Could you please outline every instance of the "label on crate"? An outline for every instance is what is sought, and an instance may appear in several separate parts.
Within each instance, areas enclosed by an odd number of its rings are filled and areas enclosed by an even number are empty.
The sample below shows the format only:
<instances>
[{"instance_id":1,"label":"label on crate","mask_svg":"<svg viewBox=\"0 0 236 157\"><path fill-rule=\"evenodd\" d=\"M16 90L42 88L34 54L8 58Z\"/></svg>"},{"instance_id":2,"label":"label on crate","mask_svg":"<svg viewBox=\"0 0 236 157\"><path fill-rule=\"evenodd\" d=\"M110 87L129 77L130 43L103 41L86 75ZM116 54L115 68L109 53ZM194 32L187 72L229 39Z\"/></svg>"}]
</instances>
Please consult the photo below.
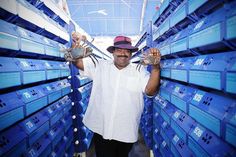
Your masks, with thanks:
<instances>
[{"instance_id":1,"label":"label on crate","mask_svg":"<svg viewBox=\"0 0 236 157\"><path fill-rule=\"evenodd\" d=\"M44 64L48 67L51 67L49 63L47 62Z\"/></svg>"},{"instance_id":2,"label":"label on crate","mask_svg":"<svg viewBox=\"0 0 236 157\"><path fill-rule=\"evenodd\" d=\"M167 102L163 100L158 101L160 102L163 108L165 108L167 106Z\"/></svg>"},{"instance_id":3,"label":"label on crate","mask_svg":"<svg viewBox=\"0 0 236 157\"><path fill-rule=\"evenodd\" d=\"M27 33L22 29L18 29L21 35L25 37L28 37Z\"/></svg>"},{"instance_id":4,"label":"label on crate","mask_svg":"<svg viewBox=\"0 0 236 157\"><path fill-rule=\"evenodd\" d=\"M47 44L51 44L50 43L47 38L43 38L43 39Z\"/></svg>"},{"instance_id":5,"label":"label on crate","mask_svg":"<svg viewBox=\"0 0 236 157\"><path fill-rule=\"evenodd\" d=\"M177 119L179 117L180 113L181 112L177 111L174 113L174 117Z\"/></svg>"},{"instance_id":6,"label":"label on crate","mask_svg":"<svg viewBox=\"0 0 236 157\"><path fill-rule=\"evenodd\" d=\"M50 114L53 112L51 108L49 108L48 111Z\"/></svg>"},{"instance_id":7,"label":"label on crate","mask_svg":"<svg viewBox=\"0 0 236 157\"><path fill-rule=\"evenodd\" d=\"M178 93L180 89L179 85L178 87L177 85L174 90L177 94Z\"/></svg>"},{"instance_id":8,"label":"label on crate","mask_svg":"<svg viewBox=\"0 0 236 157\"><path fill-rule=\"evenodd\" d=\"M204 20L200 21L194 28L194 30L201 28L204 23Z\"/></svg>"},{"instance_id":9,"label":"label on crate","mask_svg":"<svg viewBox=\"0 0 236 157\"><path fill-rule=\"evenodd\" d=\"M159 131L157 128L156 128L154 131L156 135Z\"/></svg>"},{"instance_id":10,"label":"label on crate","mask_svg":"<svg viewBox=\"0 0 236 157\"><path fill-rule=\"evenodd\" d=\"M36 153L34 149L32 149L29 151L29 155L32 157L36 156Z\"/></svg>"},{"instance_id":11,"label":"label on crate","mask_svg":"<svg viewBox=\"0 0 236 157\"><path fill-rule=\"evenodd\" d=\"M176 143L179 141L179 138L176 134L173 139Z\"/></svg>"},{"instance_id":12,"label":"label on crate","mask_svg":"<svg viewBox=\"0 0 236 157\"><path fill-rule=\"evenodd\" d=\"M29 120L26 124L26 126L30 129L34 127L34 124L30 121Z\"/></svg>"},{"instance_id":13,"label":"label on crate","mask_svg":"<svg viewBox=\"0 0 236 157\"><path fill-rule=\"evenodd\" d=\"M180 61L176 61L174 65L175 66L180 65L182 63Z\"/></svg>"},{"instance_id":14,"label":"label on crate","mask_svg":"<svg viewBox=\"0 0 236 157\"><path fill-rule=\"evenodd\" d=\"M162 125L164 128L167 126L167 122L165 120Z\"/></svg>"},{"instance_id":15,"label":"label on crate","mask_svg":"<svg viewBox=\"0 0 236 157\"><path fill-rule=\"evenodd\" d=\"M166 145L166 142L164 140L162 143L163 147L167 146Z\"/></svg>"},{"instance_id":16,"label":"label on crate","mask_svg":"<svg viewBox=\"0 0 236 157\"><path fill-rule=\"evenodd\" d=\"M47 90L50 91L51 89L51 87L50 86L46 86Z\"/></svg>"},{"instance_id":17,"label":"label on crate","mask_svg":"<svg viewBox=\"0 0 236 157\"><path fill-rule=\"evenodd\" d=\"M203 129L202 131L198 126L196 126L193 133L199 138L200 138L203 133Z\"/></svg>"},{"instance_id":18,"label":"label on crate","mask_svg":"<svg viewBox=\"0 0 236 157\"><path fill-rule=\"evenodd\" d=\"M197 92L194 96L193 100L197 102L200 102L203 96L204 95L202 95L198 93Z\"/></svg>"},{"instance_id":19,"label":"label on crate","mask_svg":"<svg viewBox=\"0 0 236 157\"><path fill-rule=\"evenodd\" d=\"M180 34L179 32L175 37L174 39L175 41L178 37L179 39Z\"/></svg>"},{"instance_id":20,"label":"label on crate","mask_svg":"<svg viewBox=\"0 0 236 157\"><path fill-rule=\"evenodd\" d=\"M20 61L21 64L25 67L29 67L29 64L25 61Z\"/></svg>"},{"instance_id":21,"label":"label on crate","mask_svg":"<svg viewBox=\"0 0 236 157\"><path fill-rule=\"evenodd\" d=\"M31 97L31 96L28 92L24 92L23 95L26 99L32 98Z\"/></svg>"},{"instance_id":22,"label":"label on crate","mask_svg":"<svg viewBox=\"0 0 236 157\"><path fill-rule=\"evenodd\" d=\"M49 133L53 136L54 135L54 131L52 130L51 129Z\"/></svg>"},{"instance_id":23,"label":"label on crate","mask_svg":"<svg viewBox=\"0 0 236 157\"><path fill-rule=\"evenodd\" d=\"M202 64L204 60L204 59L199 58L199 59L196 60L194 64L195 65L197 66L202 65Z\"/></svg>"}]
</instances>

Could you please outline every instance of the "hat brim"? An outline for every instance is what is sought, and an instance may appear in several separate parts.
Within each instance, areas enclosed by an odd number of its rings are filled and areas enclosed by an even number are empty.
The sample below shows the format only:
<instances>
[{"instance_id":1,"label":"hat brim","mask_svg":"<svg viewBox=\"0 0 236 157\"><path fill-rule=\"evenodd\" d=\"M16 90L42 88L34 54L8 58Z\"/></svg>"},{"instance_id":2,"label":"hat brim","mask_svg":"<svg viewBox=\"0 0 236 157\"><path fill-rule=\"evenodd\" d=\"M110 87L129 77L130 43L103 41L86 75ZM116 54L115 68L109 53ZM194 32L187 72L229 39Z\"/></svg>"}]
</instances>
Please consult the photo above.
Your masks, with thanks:
<instances>
[{"instance_id":1,"label":"hat brim","mask_svg":"<svg viewBox=\"0 0 236 157\"><path fill-rule=\"evenodd\" d=\"M127 49L131 51L132 53L138 51L138 48L130 45L124 44L119 44L121 45L110 46L107 48L107 52L108 50L110 53L114 53L113 52L115 48Z\"/></svg>"}]
</instances>

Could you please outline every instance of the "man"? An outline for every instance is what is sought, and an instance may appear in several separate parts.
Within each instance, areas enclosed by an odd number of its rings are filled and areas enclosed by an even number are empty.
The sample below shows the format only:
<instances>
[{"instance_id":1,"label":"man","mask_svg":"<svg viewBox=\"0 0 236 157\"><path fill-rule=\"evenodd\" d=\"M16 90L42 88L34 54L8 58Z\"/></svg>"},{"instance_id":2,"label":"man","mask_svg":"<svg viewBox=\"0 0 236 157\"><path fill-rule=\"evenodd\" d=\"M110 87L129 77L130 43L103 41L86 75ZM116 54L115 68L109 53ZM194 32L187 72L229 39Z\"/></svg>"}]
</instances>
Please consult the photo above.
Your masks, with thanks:
<instances>
[{"instance_id":1,"label":"man","mask_svg":"<svg viewBox=\"0 0 236 157\"><path fill-rule=\"evenodd\" d=\"M130 60L133 52L137 52L138 48L132 46L130 38L123 36L117 36L114 40L114 45L107 48L108 51L113 54L114 61L99 60L95 65L90 58L77 59L74 63L81 70L81 74L87 76L93 80L93 86L88 107L84 117L83 122L88 128L94 132L94 140L96 155L96 157L127 157L132 147L133 143L137 141L138 137L138 129L143 108L143 95L144 93L149 96L155 95L159 86L160 78L160 68L159 63L155 65L152 65L151 73L147 72L143 66L139 69L137 69L137 65L130 63ZM157 59L160 59L160 52L155 48L150 48L148 53Z\"/></svg>"}]
</instances>

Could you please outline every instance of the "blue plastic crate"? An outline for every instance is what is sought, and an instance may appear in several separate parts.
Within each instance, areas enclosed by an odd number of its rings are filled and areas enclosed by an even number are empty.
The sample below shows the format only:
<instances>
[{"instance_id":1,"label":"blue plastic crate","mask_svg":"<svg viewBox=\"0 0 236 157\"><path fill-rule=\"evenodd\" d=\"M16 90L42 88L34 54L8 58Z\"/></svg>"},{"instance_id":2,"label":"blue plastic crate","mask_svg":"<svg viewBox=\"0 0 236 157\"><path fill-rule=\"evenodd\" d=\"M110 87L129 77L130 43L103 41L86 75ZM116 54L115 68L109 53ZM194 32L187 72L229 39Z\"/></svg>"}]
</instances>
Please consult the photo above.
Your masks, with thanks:
<instances>
[{"instance_id":1,"label":"blue plastic crate","mask_svg":"<svg viewBox=\"0 0 236 157\"><path fill-rule=\"evenodd\" d=\"M50 103L56 100L57 100L62 97L61 88L59 82L57 81L58 82L54 82L50 83L50 86L53 92L48 95L48 100Z\"/></svg>"},{"instance_id":2,"label":"blue plastic crate","mask_svg":"<svg viewBox=\"0 0 236 157\"><path fill-rule=\"evenodd\" d=\"M197 90L193 88L179 84L176 84L171 96L171 103L175 105L178 108L186 113L188 113L188 104L192 99L192 98L196 92Z\"/></svg>"},{"instance_id":3,"label":"blue plastic crate","mask_svg":"<svg viewBox=\"0 0 236 157\"><path fill-rule=\"evenodd\" d=\"M164 139L161 143L160 148L160 152L162 156L165 156L174 157L174 155L172 153L165 140Z\"/></svg>"},{"instance_id":4,"label":"blue plastic crate","mask_svg":"<svg viewBox=\"0 0 236 157\"><path fill-rule=\"evenodd\" d=\"M47 99L49 104L55 101L61 97L62 96L61 94L61 90L57 82L52 82L52 83L41 85L41 87L43 91L45 94L46 96L47 94Z\"/></svg>"},{"instance_id":5,"label":"blue plastic crate","mask_svg":"<svg viewBox=\"0 0 236 157\"><path fill-rule=\"evenodd\" d=\"M63 105L64 109L63 110L64 113L67 113L68 109L65 109L69 107L70 109L72 105L72 102L68 95L67 95L65 96L61 99L60 98L59 104Z\"/></svg>"},{"instance_id":6,"label":"blue plastic crate","mask_svg":"<svg viewBox=\"0 0 236 157\"><path fill-rule=\"evenodd\" d=\"M235 8L236 2L234 1L225 5L227 9L226 16L225 27L226 31L225 35L225 39L233 45L234 45L235 48L236 44L236 33L235 29L236 25L236 13Z\"/></svg>"},{"instance_id":7,"label":"blue plastic crate","mask_svg":"<svg viewBox=\"0 0 236 157\"><path fill-rule=\"evenodd\" d=\"M235 117L236 113L236 107L234 106L232 106L232 107L229 112L229 113L226 118L225 122L225 126L223 127L225 127L224 136L223 136L226 141L231 144L235 147L236 147L236 115Z\"/></svg>"},{"instance_id":8,"label":"blue plastic crate","mask_svg":"<svg viewBox=\"0 0 236 157\"><path fill-rule=\"evenodd\" d=\"M194 127L196 125L196 121L195 121L189 116L185 113L179 110L177 110L172 117L171 126L175 131L181 139L183 139L186 143L187 141L187 136L189 133L192 127Z\"/></svg>"},{"instance_id":9,"label":"blue plastic crate","mask_svg":"<svg viewBox=\"0 0 236 157\"><path fill-rule=\"evenodd\" d=\"M159 150L157 145L159 144L154 144L152 149L154 157L158 157L162 155L161 154Z\"/></svg>"},{"instance_id":10,"label":"blue plastic crate","mask_svg":"<svg viewBox=\"0 0 236 157\"><path fill-rule=\"evenodd\" d=\"M19 46L18 35L16 30L16 26L7 22L6 22L2 20L0 20L0 26L1 24L0 31L0 48L8 49L13 50L19 50Z\"/></svg>"},{"instance_id":11,"label":"blue plastic crate","mask_svg":"<svg viewBox=\"0 0 236 157\"><path fill-rule=\"evenodd\" d=\"M171 103L167 103L166 105L165 103L162 105L165 105L161 107L162 109L160 114L167 123L170 124L171 118L174 113L176 109Z\"/></svg>"},{"instance_id":12,"label":"blue plastic crate","mask_svg":"<svg viewBox=\"0 0 236 157\"><path fill-rule=\"evenodd\" d=\"M29 52L39 54L45 54L44 45L44 41L43 43L42 38L41 36L37 34L27 30L20 27L17 27L17 31L19 35L20 41L20 50L24 52Z\"/></svg>"},{"instance_id":13,"label":"blue plastic crate","mask_svg":"<svg viewBox=\"0 0 236 157\"><path fill-rule=\"evenodd\" d=\"M162 77L171 78L171 74L170 71L171 73L171 68L174 62L174 60L172 59L167 59L169 60L165 60L161 61L160 66L161 64L161 75Z\"/></svg>"},{"instance_id":14,"label":"blue plastic crate","mask_svg":"<svg viewBox=\"0 0 236 157\"><path fill-rule=\"evenodd\" d=\"M43 138L41 138L37 141L30 147L27 149L24 155L24 156L29 157L33 157L31 156L37 157L45 155L46 155L48 154L44 152L48 152L46 151L51 150L51 144L50 146L51 141L49 140L47 136L43 136Z\"/></svg>"},{"instance_id":15,"label":"blue plastic crate","mask_svg":"<svg viewBox=\"0 0 236 157\"><path fill-rule=\"evenodd\" d=\"M206 17L202 19L198 22L189 27L189 49L198 48L200 47L203 51L210 49L215 49L223 39L224 37L224 31L223 33L224 27L223 23L224 21L224 16L221 15L225 15L225 10L223 9L219 9L219 10ZM212 44L216 45L211 47L208 45L214 45Z\"/></svg>"},{"instance_id":16,"label":"blue plastic crate","mask_svg":"<svg viewBox=\"0 0 236 157\"><path fill-rule=\"evenodd\" d=\"M160 33L160 36L164 36L165 33L169 30L170 26L169 17L168 19L164 19L166 20L161 24L159 28L161 29L159 29Z\"/></svg>"},{"instance_id":17,"label":"blue plastic crate","mask_svg":"<svg viewBox=\"0 0 236 157\"><path fill-rule=\"evenodd\" d=\"M181 157L181 156L174 145L172 144L171 143L170 149L174 157Z\"/></svg>"},{"instance_id":18,"label":"blue plastic crate","mask_svg":"<svg viewBox=\"0 0 236 157\"><path fill-rule=\"evenodd\" d=\"M46 72L47 80L58 78L60 78L60 74L61 76L60 72L61 70L60 63L55 61L42 61L46 69Z\"/></svg>"},{"instance_id":19,"label":"blue plastic crate","mask_svg":"<svg viewBox=\"0 0 236 157\"><path fill-rule=\"evenodd\" d=\"M192 0L188 0L187 4L188 2L187 8L188 6L188 12L189 16L195 20L201 19L200 18L205 16L210 13L211 13L217 9L221 7L226 3L224 0L210 0L212 1L206 0L197 0L199 1Z\"/></svg>"},{"instance_id":20,"label":"blue plastic crate","mask_svg":"<svg viewBox=\"0 0 236 157\"><path fill-rule=\"evenodd\" d=\"M175 27L181 26L179 24L179 23L184 20L187 16L187 5L186 1L184 2L177 7L175 11L171 14L170 21L170 27L176 26Z\"/></svg>"},{"instance_id":21,"label":"blue plastic crate","mask_svg":"<svg viewBox=\"0 0 236 157\"><path fill-rule=\"evenodd\" d=\"M40 15L40 11L32 5L26 1L24 0L17 0L18 4L17 5L17 9L19 18L17 18L17 24L20 25L24 25L28 29L34 31L39 31L41 28L41 30L45 28L45 25L42 25L49 22L47 21Z\"/></svg>"},{"instance_id":22,"label":"blue plastic crate","mask_svg":"<svg viewBox=\"0 0 236 157\"><path fill-rule=\"evenodd\" d=\"M205 91L198 90L196 94L194 96L189 105L189 115L192 117L204 126L214 132L216 135L221 136L223 132L222 129L222 120L224 119L224 115L228 112L228 110L235 102L235 100L226 97L204 92Z\"/></svg>"},{"instance_id":23,"label":"blue plastic crate","mask_svg":"<svg viewBox=\"0 0 236 157\"><path fill-rule=\"evenodd\" d=\"M69 148L67 149L66 154L68 154L68 157L69 157L73 156L75 151L74 144L71 144Z\"/></svg>"},{"instance_id":24,"label":"blue plastic crate","mask_svg":"<svg viewBox=\"0 0 236 157\"><path fill-rule=\"evenodd\" d=\"M60 57L60 48L57 42L44 37L43 39L45 43L45 51L46 55L58 57Z\"/></svg>"},{"instance_id":25,"label":"blue plastic crate","mask_svg":"<svg viewBox=\"0 0 236 157\"><path fill-rule=\"evenodd\" d=\"M64 96L70 93L71 93L71 85L67 79L64 79L60 81L62 90L62 96Z\"/></svg>"},{"instance_id":26,"label":"blue plastic crate","mask_svg":"<svg viewBox=\"0 0 236 157\"><path fill-rule=\"evenodd\" d=\"M25 138L23 141L19 143L9 151L7 152L9 153L5 153L4 156L9 157L15 157L17 153L18 156L23 156L25 152L27 149L27 142Z\"/></svg>"},{"instance_id":27,"label":"blue plastic crate","mask_svg":"<svg viewBox=\"0 0 236 157\"><path fill-rule=\"evenodd\" d=\"M66 77L70 76L70 70L69 66L67 62L60 62L62 63L58 63L60 64L60 69L61 67L60 72L60 77Z\"/></svg>"},{"instance_id":28,"label":"blue plastic crate","mask_svg":"<svg viewBox=\"0 0 236 157\"><path fill-rule=\"evenodd\" d=\"M1 11L2 13L3 11L2 15L4 15L4 19L7 21L9 21L13 19L13 18L17 16L17 2L15 1L10 1L4 0L6 1L2 1L0 5ZM1 18L2 20L2 17Z\"/></svg>"},{"instance_id":29,"label":"blue plastic crate","mask_svg":"<svg viewBox=\"0 0 236 157\"><path fill-rule=\"evenodd\" d=\"M153 41L158 40L160 36L159 28L153 32ZM155 27L154 25L153 27Z\"/></svg>"},{"instance_id":30,"label":"blue plastic crate","mask_svg":"<svg viewBox=\"0 0 236 157\"><path fill-rule=\"evenodd\" d=\"M70 149L71 144L73 144L73 127L70 127L68 131L66 133L64 137L68 138L67 139L66 144L66 150Z\"/></svg>"},{"instance_id":31,"label":"blue plastic crate","mask_svg":"<svg viewBox=\"0 0 236 157\"><path fill-rule=\"evenodd\" d=\"M16 86L22 85L21 84L21 80L20 69L15 63L13 59L13 58L4 57L0 57L0 89Z\"/></svg>"},{"instance_id":32,"label":"blue plastic crate","mask_svg":"<svg viewBox=\"0 0 236 157\"><path fill-rule=\"evenodd\" d=\"M179 139L180 138L185 142L187 142L187 134L176 122L172 120L171 122L171 126L174 131L175 131L176 135L178 135Z\"/></svg>"},{"instance_id":33,"label":"blue plastic crate","mask_svg":"<svg viewBox=\"0 0 236 157\"><path fill-rule=\"evenodd\" d=\"M22 82L23 84L27 84L41 81L46 80L46 77L45 68L42 63L42 62L38 60L34 60L18 58L14 58L15 63L20 67L22 74Z\"/></svg>"},{"instance_id":34,"label":"blue plastic crate","mask_svg":"<svg viewBox=\"0 0 236 157\"><path fill-rule=\"evenodd\" d=\"M171 101L171 94L173 91L175 87L175 83L173 82L168 81L166 80L162 80L162 82L160 88L160 96L165 99L169 101Z\"/></svg>"},{"instance_id":35,"label":"blue plastic crate","mask_svg":"<svg viewBox=\"0 0 236 157\"><path fill-rule=\"evenodd\" d=\"M52 156L60 157L64 157L65 152L65 150L66 152L65 147L66 144L63 140L59 142L61 143L57 145L54 149L51 154L52 154Z\"/></svg>"},{"instance_id":36,"label":"blue plastic crate","mask_svg":"<svg viewBox=\"0 0 236 157\"><path fill-rule=\"evenodd\" d=\"M228 63L226 71L227 71L226 74L225 78L226 80L226 87L224 89L227 91L225 92L234 93L235 95L236 91L236 53L235 50L232 54L231 52L232 56L230 54L230 56L227 61Z\"/></svg>"},{"instance_id":37,"label":"blue plastic crate","mask_svg":"<svg viewBox=\"0 0 236 157\"><path fill-rule=\"evenodd\" d=\"M15 148L18 150L20 154L21 150L16 148L18 148L21 146L18 144L23 144L22 142L24 141L27 135L25 133L19 126L16 125L8 129L3 132L0 133L1 145L0 150L0 154L1 156L5 156L4 154L8 153L11 150Z\"/></svg>"},{"instance_id":38,"label":"blue plastic crate","mask_svg":"<svg viewBox=\"0 0 236 157\"><path fill-rule=\"evenodd\" d=\"M42 108L48 104L46 95L45 94L40 86L36 86L34 87L33 87L21 90L16 91L17 94L24 103L24 108L26 116L27 116L37 111Z\"/></svg>"},{"instance_id":39,"label":"blue plastic crate","mask_svg":"<svg viewBox=\"0 0 236 157\"><path fill-rule=\"evenodd\" d=\"M63 127L61 124L60 120L59 122L58 122L53 126L51 127L47 135L48 135L49 138L52 144L52 148L56 148L55 147L62 138L64 134Z\"/></svg>"},{"instance_id":40,"label":"blue plastic crate","mask_svg":"<svg viewBox=\"0 0 236 157\"><path fill-rule=\"evenodd\" d=\"M171 68L171 79L177 80L179 81L188 82L189 78L188 79L189 75L189 69L193 66L191 65L195 62L196 58L194 57L186 57L188 58L184 58L174 59L173 61L174 63Z\"/></svg>"},{"instance_id":41,"label":"blue plastic crate","mask_svg":"<svg viewBox=\"0 0 236 157\"><path fill-rule=\"evenodd\" d=\"M28 136L28 141L27 141L30 147L33 143L34 143L46 133L49 129L49 123L48 118L43 112L39 112L26 119L18 124L26 133Z\"/></svg>"},{"instance_id":42,"label":"blue plastic crate","mask_svg":"<svg viewBox=\"0 0 236 157\"><path fill-rule=\"evenodd\" d=\"M46 14L51 17L62 26L64 27L67 24L69 24L69 19L64 12L60 11L59 9L55 9L55 5L53 1L52 2L50 1L42 1L44 2L40 4L42 5L37 5L37 9L38 7L39 9L44 11L45 13Z\"/></svg>"},{"instance_id":43,"label":"blue plastic crate","mask_svg":"<svg viewBox=\"0 0 236 157\"><path fill-rule=\"evenodd\" d=\"M20 120L24 118L24 104L22 100L17 96L15 92L13 92L9 93L0 95L0 103L1 107L0 112L0 130L2 130L6 128Z\"/></svg>"},{"instance_id":44,"label":"blue plastic crate","mask_svg":"<svg viewBox=\"0 0 236 157\"><path fill-rule=\"evenodd\" d=\"M223 75L224 72L227 67L231 57L235 55L234 52L227 52L225 53L221 53L208 55L204 55L197 57L193 65L190 69L189 74L189 83L190 83L206 87L211 88L217 89L219 90L223 90L224 86L223 84L224 84L223 80L225 79L225 75Z\"/></svg>"},{"instance_id":45,"label":"blue plastic crate","mask_svg":"<svg viewBox=\"0 0 236 157\"><path fill-rule=\"evenodd\" d=\"M199 156L210 157L210 155L208 155L206 151L195 141L190 137L187 139L189 139L188 142L188 147L191 149L195 156Z\"/></svg>"},{"instance_id":46,"label":"blue plastic crate","mask_svg":"<svg viewBox=\"0 0 236 157\"><path fill-rule=\"evenodd\" d=\"M92 81L92 80L87 77L78 75L76 75L76 77L79 81L79 86L82 86Z\"/></svg>"},{"instance_id":47,"label":"blue plastic crate","mask_svg":"<svg viewBox=\"0 0 236 157\"><path fill-rule=\"evenodd\" d=\"M161 15L170 4L170 0L164 0L160 7L160 13Z\"/></svg>"},{"instance_id":48,"label":"blue plastic crate","mask_svg":"<svg viewBox=\"0 0 236 157\"><path fill-rule=\"evenodd\" d=\"M62 109L58 104L58 102L56 102L52 104L46 108L45 109L44 111L47 116L48 116L49 120L50 127L51 126L53 126L56 122L60 120L63 115L62 111L61 113Z\"/></svg>"},{"instance_id":49,"label":"blue plastic crate","mask_svg":"<svg viewBox=\"0 0 236 157\"><path fill-rule=\"evenodd\" d=\"M153 144L154 144L156 149L160 149L160 144L163 140L163 138L160 134L160 130L156 129L154 129L153 136ZM156 130L158 130L158 131L156 134Z\"/></svg>"},{"instance_id":50,"label":"blue plastic crate","mask_svg":"<svg viewBox=\"0 0 236 157\"><path fill-rule=\"evenodd\" d=\"M192 14L193 12L199 8L208 1L206 0L197 0L199 1L193 0L188 0L187 5L188 3L188 14Z\"/></svg>"},{"instance_id":51,"label":"blue plastic crate","mask_svg":"<svg viewBox=\"0 0 236 157\"><path fill-rule=\"evenodd\" d=\"M171 37L167 39L160 43L157 48L160 50L161 56L164 56L170 54L170 45Z\"/></svg>"},{"instance_id":52,"label":"blue plastic crate","mask_svg":"<svg viewBox=\"0 0 236 157\"><path fill-rule=\"evenodd\" d=\"M70 113L66 115L61 119L61 121L64 127L64 132L67 132L72 126L72 117L71 119L72 115Z\"/></svg>"},{"instance_id":53,"label":"blue plastic crate","mask_svg":"<svg viewBox=\"0 0 236 157\"><path fill-rule=\"evenodd\" d=\"M183 52L188 50L188 35L189 29L187 28L183 29L185 30L180 31L175 35L173 37L171 41L170 50L171 48L171 53Z\"/></svg>"},{"instance_id":54,"label":"blue plastic crate","mask_svg":"<svg viewBox=\"0 0 236 157\"><path fill-rule=\"evenodd\" d=\"M190 137L189 144L191 145L190 147L196 154L197 155L204 154L207 156L230 156L235 156L235 148L232 147L226 143L221 139L213 133L208 130L205 129L205 128L198 124L198 125L193 128L192 129L190 132ZM207 153L199 152L202 150L197 148L200 147L209 154L207 155L206 154ZM194 144L195 143L197 144ZM197 146L198 145L200 146Z\"/></svg>"},{"instance_id":55,"label":"blue plastic crate","mask_svg":"<svg viewBox=\"0 0 236 157\"><path fill-rule=\"evenodd\" d=\"M165 121L161 124L160 136L161 135L166 142L169 147L170 147L172 138L174 137L175 133L174 131L169 124Z\"/></svg>"}]
</instances>

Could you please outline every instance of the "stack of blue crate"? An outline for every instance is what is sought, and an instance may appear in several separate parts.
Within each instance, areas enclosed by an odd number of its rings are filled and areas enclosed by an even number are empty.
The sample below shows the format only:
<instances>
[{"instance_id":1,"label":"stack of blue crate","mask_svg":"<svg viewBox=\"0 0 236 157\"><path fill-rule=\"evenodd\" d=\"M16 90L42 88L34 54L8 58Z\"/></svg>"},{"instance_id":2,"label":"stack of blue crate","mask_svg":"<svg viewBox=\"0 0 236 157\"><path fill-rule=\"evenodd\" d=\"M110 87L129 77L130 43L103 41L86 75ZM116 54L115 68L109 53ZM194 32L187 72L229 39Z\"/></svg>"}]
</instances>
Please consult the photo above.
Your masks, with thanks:
<instances>
[{"instance_id":1,"label":"stack of blue crate","mask_svg":"<svg viewBox=\"0 0 236 157\"><path fill-rule=\"evenodd\" d=\"M27 1L23 0L17 0L15 1L5 1L1 2L0 7L1 14L0 43L1 54L0 55L0 73L1 77L0 84L0 124L0 137L2 145L0 149L0 156L10 156L8 157L23 156L33 157L40 156L73 156L74 150L74 143L72 121L72 102L69 96L71 92L71 84L69 79L70 71L68 64L64 61L63 56L60 51L60 47L68 47L69 43L69 35L68 31L69 17L60 9L60 15L63 14L63 18L58 17L54 19L47 15L38 8ZM51 4L46 7L40 9L50 10L54 11L56 4Z\"/></svg>"},{"instance_id":2,"label":"stack of blue crate","mask_svg":"<svg viewBox=\"0 0 236 157\"><path fill-rule=\"evenodd\" d=\"M164 0L161 7L153 18L153 24L155 28L153 41L153 45L159 48L162 56L161 65L161 83L160 90L153 103L153 150L154 156L235 156L236 154L236 127L235 123L236 103L236 71L235 67L236 63L236 51L235 18L235 1L221 1L214 0L210 1L204 0L196 1L192 0L174 1Z\"/></svg>"},{"instance_id":3,"label":"stack of blue crate","mask_svg":"<svg viewBox=\"0 0 236 157\"><path fill-rule=\"evenodd\" d=\"M153 140L152 138L153 132L153 123L152 125L153 117L153 110L152 112L153 104L153 99L151 98L146 97L148 96L144 96L144 108L143 113L141 117L141 120L140 125L141 131L143 135L144 140L147 146L151 149L153 144Z\"/></svg>"}]
</instances>

